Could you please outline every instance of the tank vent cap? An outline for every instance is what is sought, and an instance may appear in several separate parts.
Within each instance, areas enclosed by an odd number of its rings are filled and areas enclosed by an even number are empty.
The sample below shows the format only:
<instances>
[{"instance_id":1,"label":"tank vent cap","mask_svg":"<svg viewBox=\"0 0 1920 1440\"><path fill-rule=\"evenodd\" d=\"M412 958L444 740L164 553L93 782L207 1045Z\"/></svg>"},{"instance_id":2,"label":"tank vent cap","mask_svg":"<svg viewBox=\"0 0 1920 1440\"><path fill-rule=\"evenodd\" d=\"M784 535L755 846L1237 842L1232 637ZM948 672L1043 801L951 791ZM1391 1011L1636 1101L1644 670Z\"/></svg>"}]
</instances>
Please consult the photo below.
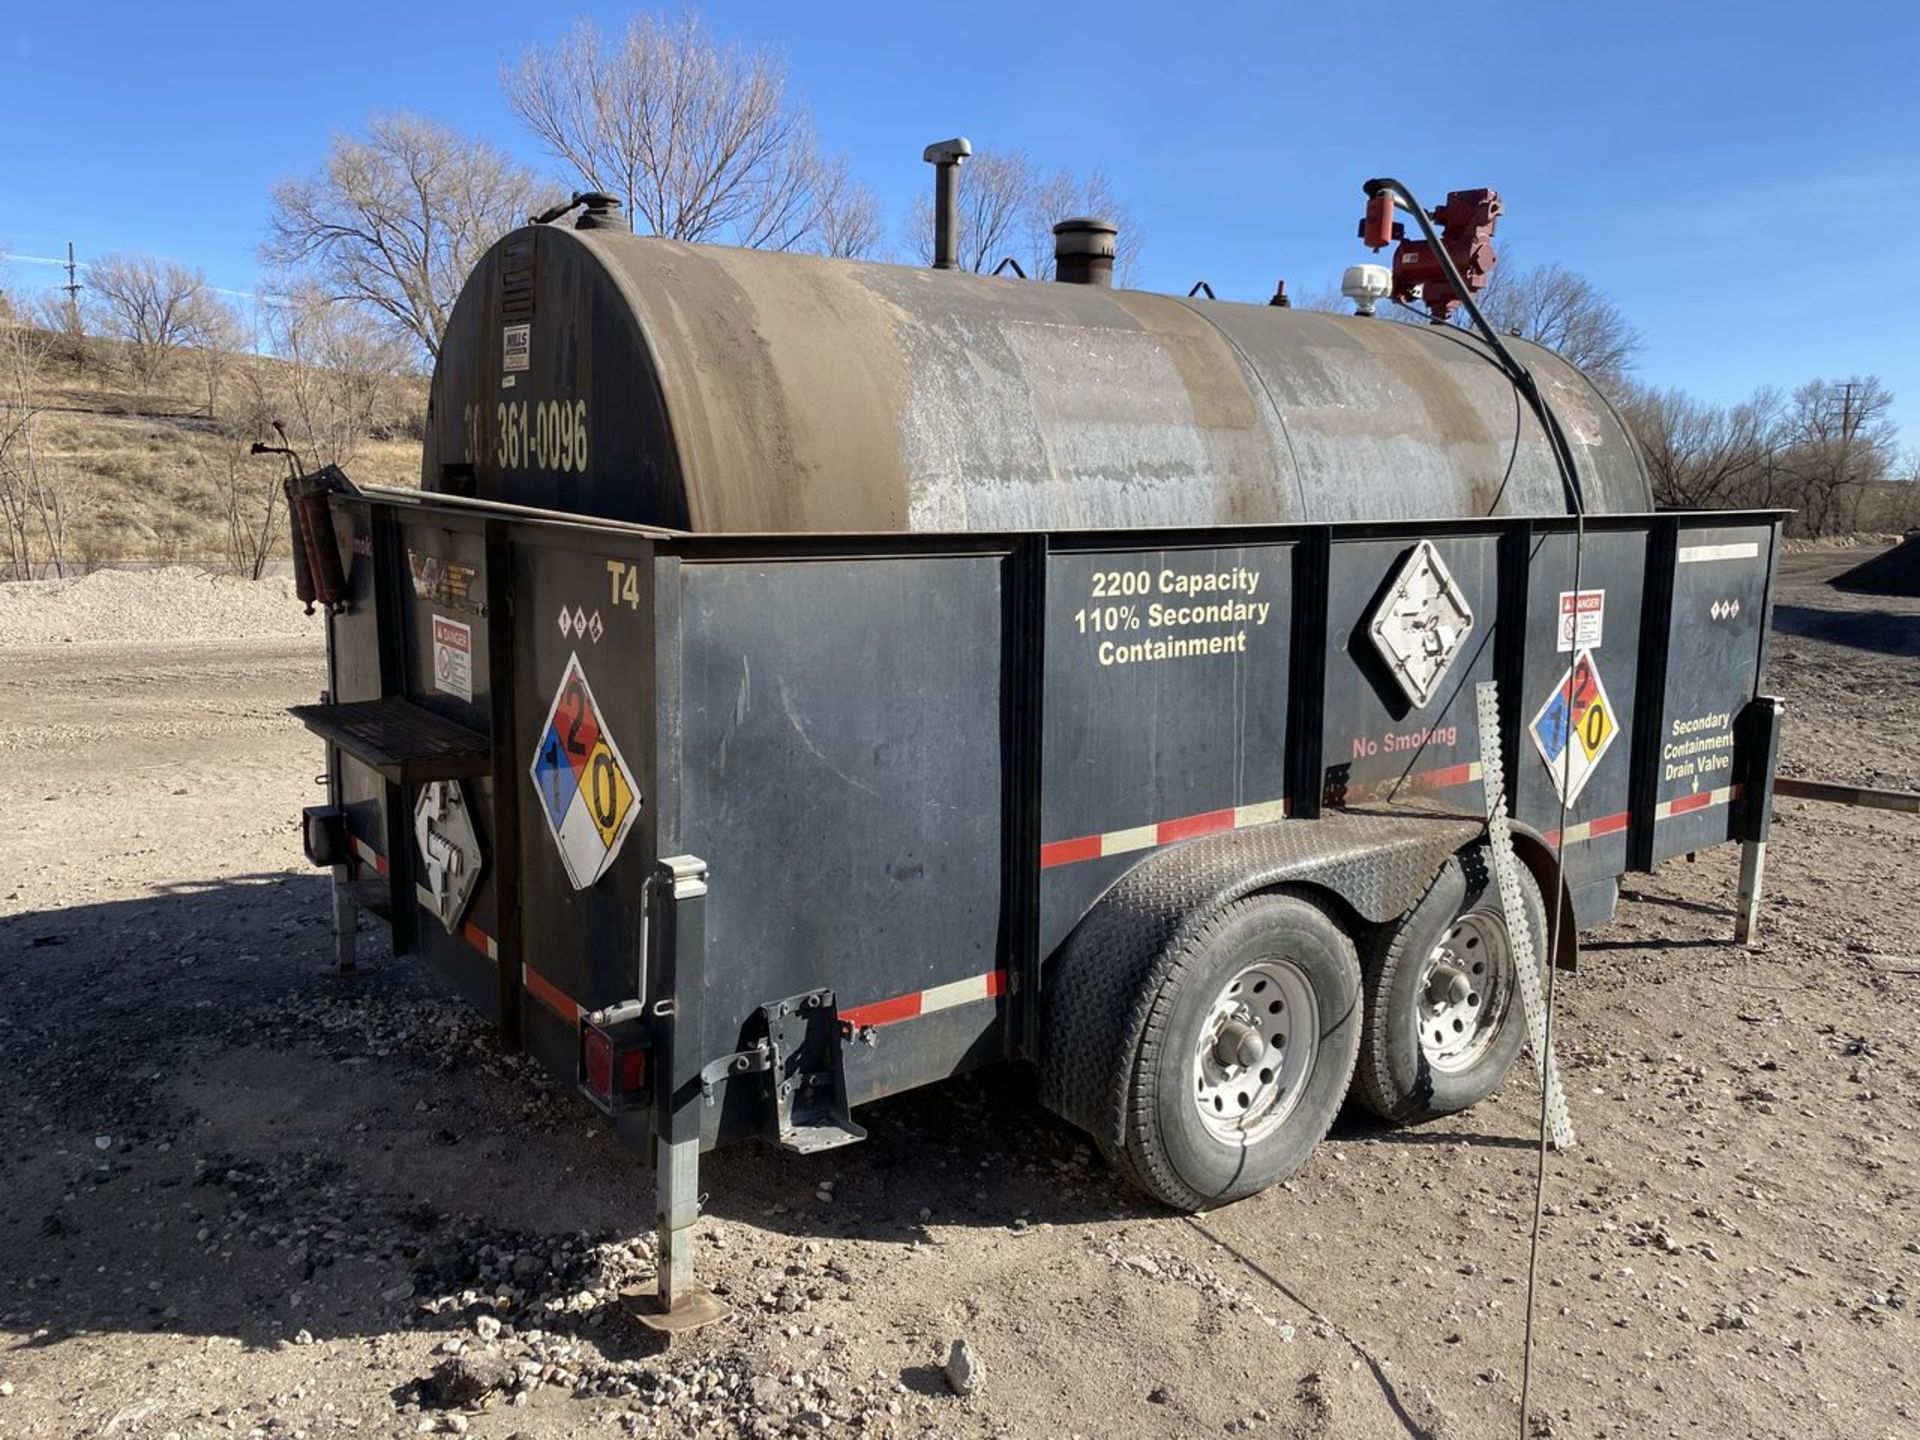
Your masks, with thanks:
<instances>
[{"instance_id":1,"label":"tank vent cap","mask_svg":"<svg viewBox=\"0 0 1920 1440\"><path fill-rule=\"evenodd\" d=\"M579 197L582 209L573 226L578 230L603 229L629 231L631 227L628 219L621 211L621 203L618 198L601 192L588 192Z\"/></svg>"},{"instance_id":2,"label":"tank vent cap","mask_svg":"<svg viewBox=\"0 0 1920 1440\"><path fill-rule=\"evenodd\" d=\"M1117 227L1113 222L1100 218L1083 216L1065 219L1054 226L1056 279L1062 282L1112 287L1117 248Z\"/></svg>"}]
</instances>

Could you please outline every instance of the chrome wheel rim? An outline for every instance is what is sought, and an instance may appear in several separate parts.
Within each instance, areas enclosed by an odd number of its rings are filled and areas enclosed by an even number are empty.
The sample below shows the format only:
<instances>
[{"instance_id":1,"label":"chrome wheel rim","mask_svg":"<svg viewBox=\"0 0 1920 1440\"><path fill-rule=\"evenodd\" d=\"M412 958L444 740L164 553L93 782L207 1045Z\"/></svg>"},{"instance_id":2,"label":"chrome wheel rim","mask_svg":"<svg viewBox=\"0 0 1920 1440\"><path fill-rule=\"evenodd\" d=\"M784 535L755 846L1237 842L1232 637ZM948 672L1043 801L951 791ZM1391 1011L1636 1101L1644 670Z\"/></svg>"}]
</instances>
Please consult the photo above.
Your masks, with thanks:
<instances>
[{"instance_id":1,"label":"chrome wheel rim","mask_svg":"<svg viewBox=\"0 0 1920 1440\"><path fill-rule=\"evenodd\" d=\"M1317 1051L1319 1024L1314 988L1304 972L1291 961L1275 958L1255 961L1229 980L1213 1000L1201 1027L1192 1062L1194 1104L1204 1126L1218 1139L1240 1146L1252 1145L1272 1134L1294 1112Z\"/></svg>"},{"instance_id":2,"label":"chrome wheel rim","mask_svg":"<svg viewBox=\"0 0 1920 1440\"><path fill-rule=\"evenodd\" d=\"M1507 931L1501 916L1492 910L1474 909L1456 918L1428 956L1418 983L1416 1006L1420 1050L1429 1067L1444 1074L1467 1070L1485 1056L1502 1027L1512 993L1512 957Z\"/></svg>"}]
</instances>

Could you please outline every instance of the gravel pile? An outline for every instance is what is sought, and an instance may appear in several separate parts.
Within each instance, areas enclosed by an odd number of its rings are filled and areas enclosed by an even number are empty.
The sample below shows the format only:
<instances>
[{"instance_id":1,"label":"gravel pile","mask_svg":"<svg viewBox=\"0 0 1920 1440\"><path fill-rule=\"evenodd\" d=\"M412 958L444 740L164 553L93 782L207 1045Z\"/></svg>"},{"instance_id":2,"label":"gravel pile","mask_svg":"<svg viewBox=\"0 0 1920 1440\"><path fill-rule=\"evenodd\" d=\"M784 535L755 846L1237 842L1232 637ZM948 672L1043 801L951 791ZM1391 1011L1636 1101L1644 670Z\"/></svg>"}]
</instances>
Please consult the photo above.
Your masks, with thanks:
<instances>
[{"instance_id":1,"label":"gravel pile","mask_svg":"<svg viewBox=\"0 0 1920 1440\"><path fill-rule=\"evenodd\" d=\"M129 644L209 641L323 634L319 615L307 616L295 597L291 577L271 577L255 582L180 567L140 572L103 570L78 579L0 583L0 647L94 643Z\"/></svg>"}]
</instances>

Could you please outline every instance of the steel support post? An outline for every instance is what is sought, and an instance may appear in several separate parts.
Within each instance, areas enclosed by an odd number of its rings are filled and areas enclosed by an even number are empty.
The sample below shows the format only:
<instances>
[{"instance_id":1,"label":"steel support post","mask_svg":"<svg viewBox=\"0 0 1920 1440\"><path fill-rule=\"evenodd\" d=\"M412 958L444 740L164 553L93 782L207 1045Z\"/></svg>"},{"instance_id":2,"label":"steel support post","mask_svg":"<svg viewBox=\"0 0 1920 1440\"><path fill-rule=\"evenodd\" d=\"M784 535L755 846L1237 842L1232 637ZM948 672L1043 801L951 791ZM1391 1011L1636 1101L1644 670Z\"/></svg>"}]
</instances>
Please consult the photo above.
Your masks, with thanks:
<instances>
[{"instance_id":1,"label":"steel support post","mask_svg":"<svg viewBox=\"0 0 1920 1440\"><path fill-rule=\"evenodd\" d=\"M350 867L347 863L331 866L331 886L335 935L336 973L344 977L357 974L357 940L359 925L359 906L349 897Z\"/></svg>"},{"instance_id":2,"label":"steel support post","mask_svg":"<svg viewBox=\"0 0 1920 1440\"><path fill-rule=\"evenodd\" d=\"M1764 874L1767 836L1770 825L1772 794L1784 702L1778 697L1760 696L1747 707L1747 762L1743 779L1739 836L1742 843L1734 939L1739 944L1750 946L1756 943Z\"/></svg>"},{"instance_id":3,"label":"steel support post","mask_svg":"<svg viewBox=\"0 0 1920 1440\"><path fill-rule=\"evenodd\" d=\"M698 1173L704 1099L700 1077L705 903L708 870L704 860L684 855L660 860L652 884L655 975L649 1012L653 1024L654 1158L658 1238L657 1283L649 1290L634 1291L627 1296L630 1313L650 1328L670 1333L697 1328L725 1317L730 1309L697 1284L694 1272L692 1232L699 1213Z\"/></svg>"},{"instance_id":4,"label":"steel support post","mask_svg":"<svg viewBox=\"0 0 1920 1440\"><path fill-rule=\"evenodd\" d=\"M1760 840L1742 842L1735 929L1735 942L1749 947L1756 942L1765 865L1766 841Z\"/></svg>"}]
</instances>

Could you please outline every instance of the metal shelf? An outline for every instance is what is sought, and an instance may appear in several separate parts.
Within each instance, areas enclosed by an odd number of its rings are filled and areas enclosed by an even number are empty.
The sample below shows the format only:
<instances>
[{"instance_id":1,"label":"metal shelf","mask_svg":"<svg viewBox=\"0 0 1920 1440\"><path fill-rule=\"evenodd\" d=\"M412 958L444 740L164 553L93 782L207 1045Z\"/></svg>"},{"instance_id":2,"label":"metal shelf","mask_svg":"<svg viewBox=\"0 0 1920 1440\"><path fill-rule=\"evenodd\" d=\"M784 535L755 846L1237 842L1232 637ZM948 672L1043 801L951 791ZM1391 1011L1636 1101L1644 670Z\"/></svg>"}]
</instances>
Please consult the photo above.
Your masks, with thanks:
<instances>
[{"instance_id":1,"label":"metal shelf","mask_svg":"<svg viewBox=\"0 0 1920 1440\"><path fill-rule=\"evenodd\" d=\"M410 785L483 776L490 772L491 758L488 737L455 722L446 720L403 698L389 697L378 700L290 707L290 712L317 735L397 784Z\"/></svg>"}]
</instances>

